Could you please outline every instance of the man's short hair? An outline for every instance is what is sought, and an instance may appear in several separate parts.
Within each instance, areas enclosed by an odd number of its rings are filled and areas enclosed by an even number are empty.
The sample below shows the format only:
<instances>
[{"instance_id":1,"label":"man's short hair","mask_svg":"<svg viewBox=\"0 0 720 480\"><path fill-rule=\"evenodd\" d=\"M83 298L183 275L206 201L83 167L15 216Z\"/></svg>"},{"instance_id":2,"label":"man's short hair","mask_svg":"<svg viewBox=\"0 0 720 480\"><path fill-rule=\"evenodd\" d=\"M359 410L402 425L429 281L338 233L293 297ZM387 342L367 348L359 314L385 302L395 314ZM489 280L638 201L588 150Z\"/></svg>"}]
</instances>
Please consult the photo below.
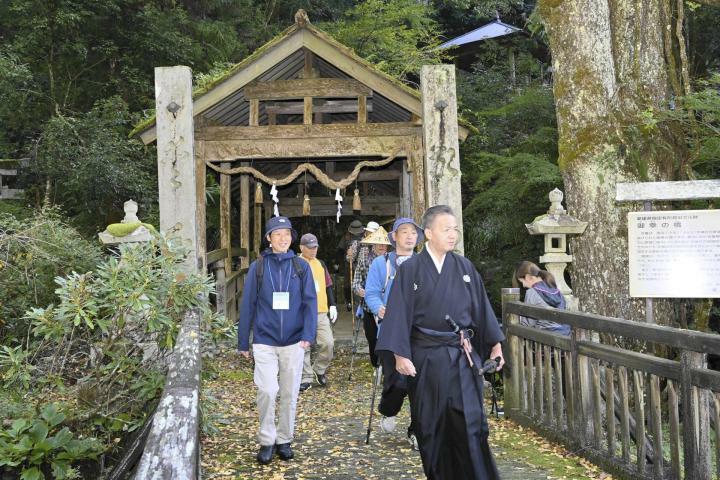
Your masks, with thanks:
<instances>
[{"instance_id":1,"label":"man's short hair","mask_svg":"<svg viewBox=\"0 0 720 480\"><path fill-rule=\"evenodd\" d=\"M431 228L435 218L441 215L450 215L454 217L456 216L450 206L446 205L437 205L431 207L427 209L423 215L422 219L422 223L423 229Z\"/></svg>"}]
</instances>

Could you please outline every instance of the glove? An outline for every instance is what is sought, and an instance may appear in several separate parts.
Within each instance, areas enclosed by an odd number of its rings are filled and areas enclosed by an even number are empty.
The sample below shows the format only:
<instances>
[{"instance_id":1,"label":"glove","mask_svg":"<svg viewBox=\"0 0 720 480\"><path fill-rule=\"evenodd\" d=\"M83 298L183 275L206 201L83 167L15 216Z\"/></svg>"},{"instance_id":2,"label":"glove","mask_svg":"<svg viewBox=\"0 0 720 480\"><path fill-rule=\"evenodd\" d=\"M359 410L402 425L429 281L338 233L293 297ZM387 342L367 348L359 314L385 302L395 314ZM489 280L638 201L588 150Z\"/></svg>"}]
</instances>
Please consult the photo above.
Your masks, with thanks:
<instances>
[{"instance_id":1,"label":"glove","mask_svg":"<svg viewBox=\"0 0 720 480\"><path fill-rule=\"evenodd\" d=\"M338 317L338 314L336 306L330 306L329 309L328 316L332 324L333 323L334 324Z\"/></svg>"}]
</instances>

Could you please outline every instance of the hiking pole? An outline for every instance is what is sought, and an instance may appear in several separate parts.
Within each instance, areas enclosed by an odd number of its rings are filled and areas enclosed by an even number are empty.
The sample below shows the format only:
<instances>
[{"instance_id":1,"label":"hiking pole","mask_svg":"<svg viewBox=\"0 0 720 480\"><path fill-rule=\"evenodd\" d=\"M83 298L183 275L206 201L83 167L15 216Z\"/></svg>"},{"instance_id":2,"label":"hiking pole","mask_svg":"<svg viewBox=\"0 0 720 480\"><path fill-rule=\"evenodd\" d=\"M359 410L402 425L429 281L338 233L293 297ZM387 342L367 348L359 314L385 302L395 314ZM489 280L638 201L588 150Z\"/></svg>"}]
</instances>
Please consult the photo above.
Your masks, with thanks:
<instances>
[{"instance_id":1,"label":"hiking pole","mask_svg":"<svg viewBox=\"0 0 720 480\"><path fill-rule=\"evenodd\" d=\"M374 407L378 385L381 383L382 375L382 366L383 365L379 364L375 371L376 374L374 383L369 416L367 432L365 442L368 446L370 442L370 438L372 427L372 423L374 411Z\"/></svg>"},{"instance_id":2,"label":"hiking pole","mask_svg":"<svg viewBox=\"0 0 720 480\"><path fill-rule=\"evenodd\" d=\"M356 312L353 312L353 342L351 352L351 360L349 373L348 377L348 381L351 381L352 373L353 372L354 358L357 352L357 344L359 335L360 327L360 318L356 316Z\"/></svg>"}]
</instances>

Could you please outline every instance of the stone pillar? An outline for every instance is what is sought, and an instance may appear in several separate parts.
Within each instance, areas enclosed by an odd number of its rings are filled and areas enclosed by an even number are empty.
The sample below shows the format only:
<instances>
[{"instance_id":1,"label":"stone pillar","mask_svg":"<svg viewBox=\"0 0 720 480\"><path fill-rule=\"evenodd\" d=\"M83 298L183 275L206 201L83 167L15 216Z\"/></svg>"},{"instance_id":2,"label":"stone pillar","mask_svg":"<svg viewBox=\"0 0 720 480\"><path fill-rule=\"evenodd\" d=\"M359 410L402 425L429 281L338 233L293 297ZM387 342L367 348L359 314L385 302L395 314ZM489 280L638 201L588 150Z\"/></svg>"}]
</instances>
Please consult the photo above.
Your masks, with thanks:
<instances>
[{"instance_id":1,"label":"stone pillar","mask_svg":"<svg viewBox=\"0 0 720 480\"><path fill-rule=\"evenodd\" d=\"M543 234L545 238L545 253L539 259L541 263L545 264L546 269L554 276L558 287L565 297L568 310L578 310L578 301L565 281L564 272L568 264L573 261L573 256L566 253L568 234L582 234L587 226L587 222L583 222L569 215L562 206L563 192L556 188L548 194L551 205L547 214L538 217L531 223L525 225L531 235Z\"/></svg>"},{"instance_id":2,"label":"stone pillar","mask_svg":"<svg viewBox=\"0 0 720 480\"><path fill-rule=\"evenodd\" d=\"M455 65L424 65L421 70L421 85L423 112L423 130L427 207L442 204L449 205L455 212L461 233L456 249L460 254L464 252L462 229L461 177L458 135Z\"/></svg>"},{"instance_id":3,"label":"stone pillar","mask_svg":"<svg viewBox=\"0 0 720 480\"><path fill-rule=\"evenodd\" d=\"M196 169L194 151L193 105L192 96L192 74L189 66L155 67L156 116L160 222L160 229L171 237L179 238L189 251L185 264L188 271L195 271L204 267L204 239L205 232L198 227L204 224L204 212L198 212L197 203L198 196L204 197L204 193L197 190L204 182L196 182Z\"/></svg>"}]
</instances>

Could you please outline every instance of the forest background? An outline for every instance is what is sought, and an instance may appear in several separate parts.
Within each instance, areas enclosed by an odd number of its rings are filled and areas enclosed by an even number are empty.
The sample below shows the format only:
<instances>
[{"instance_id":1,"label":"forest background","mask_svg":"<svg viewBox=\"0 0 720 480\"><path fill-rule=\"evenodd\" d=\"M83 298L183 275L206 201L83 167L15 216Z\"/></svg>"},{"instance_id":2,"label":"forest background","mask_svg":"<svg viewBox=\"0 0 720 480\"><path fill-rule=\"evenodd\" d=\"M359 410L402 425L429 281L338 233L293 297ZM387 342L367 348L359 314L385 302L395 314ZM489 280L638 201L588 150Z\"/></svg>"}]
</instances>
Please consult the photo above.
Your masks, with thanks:
<instances>
[{"instance_id":1,"label":"forest background","mask_svg":"<svg viewBox=\"0 0 720 480\"><path fill-rule=\"evenodd\" d=\"M306 9L312 22L386 72L417 88L420 65L442 62L456 63L459 110L471 134L461 146L466 254L480 270L497 308L500 288L509 286L516 263L540 256L543 240L529 236L524 226L548 209L547 192L563 186L551 61L545 22L534 1L508 0L74 0L8 0L0 3L0 161L0 169L20 169L14 186L26 190L23 200L0 200L0 384L0 417L7 419L0 434L0 464L22 469L24 478L40 478L51 467L57 479L79 474L69 466L118 449L119 438L143 424L147 404L162 390L163 374L137 345L149 340L171 349L180 314L212 287L203 276L187 278L174 265L179 254L159 240L145 248L133 250L122 263L101 253L95 234L122 217L122 203L130 198L139 202L142 221L158 225L156 151L128 135L137 123L153 113L155 66L190 65L198 87L204 86L291 24L298 8ZM669 176L675 179L719 178L720 166L720 8L681 0L663 0L684 31L686 88L659 109L624 118L623 137L642 145L657 129L670 128L686 141L685 152ZM450 51L436 49L440 44L497 18L524 31ZM229 322L212 315L204 305L210 340L232 334ZM212 175L208 176L208 209L218 209L218 187ZM209 246L217 234L216 216L209 212ZM157 257L154 248L162 248L166 255ZM112 398L101 392L122 392Z\"/></svg>"}]
</instances>

